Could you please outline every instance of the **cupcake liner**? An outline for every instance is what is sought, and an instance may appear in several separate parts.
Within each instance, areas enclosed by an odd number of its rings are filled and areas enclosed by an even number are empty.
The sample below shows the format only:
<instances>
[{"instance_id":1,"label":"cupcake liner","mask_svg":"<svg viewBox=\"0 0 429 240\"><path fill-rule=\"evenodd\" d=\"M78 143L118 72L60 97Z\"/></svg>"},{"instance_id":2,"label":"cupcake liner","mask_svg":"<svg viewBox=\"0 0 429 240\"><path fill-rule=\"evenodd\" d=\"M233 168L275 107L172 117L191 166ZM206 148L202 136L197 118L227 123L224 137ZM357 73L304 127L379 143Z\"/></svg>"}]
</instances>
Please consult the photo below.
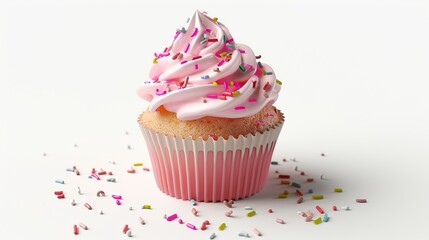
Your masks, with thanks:
<instances>
[{"instance_id":1,"label":"cupcake liner","mask_svg":"<svg viewBox=\"0 0 429 240\"><path fill-rule=\"evenodd\" d=\"M200 138L194 140L190 137L186 138L160 133L146 127L142 123L140 126L148 148L157 185L161 191L175 198L186 200L192 199L202 202L214 202L232 199L236 200L250 196L261 190L265 183L275 145L283 124L283 118L276 126L267 130L262 133L250 134L246 136L241 135L237 138L230 137L226 139L219 137L217 141L211 138L207 140Z\"/></svg>"}]
</instances>

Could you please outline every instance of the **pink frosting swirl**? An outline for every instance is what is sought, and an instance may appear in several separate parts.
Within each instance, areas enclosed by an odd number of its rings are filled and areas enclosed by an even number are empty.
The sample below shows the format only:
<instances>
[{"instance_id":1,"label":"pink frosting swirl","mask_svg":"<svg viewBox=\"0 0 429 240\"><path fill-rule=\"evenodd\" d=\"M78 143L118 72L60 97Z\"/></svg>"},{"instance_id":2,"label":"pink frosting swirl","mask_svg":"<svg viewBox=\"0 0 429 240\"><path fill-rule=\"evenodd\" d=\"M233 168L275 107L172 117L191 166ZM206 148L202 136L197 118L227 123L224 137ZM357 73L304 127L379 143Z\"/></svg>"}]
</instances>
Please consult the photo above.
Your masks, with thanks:
<instances>
[{"instance_id":1,"label":"pink frosting swirl","mask_svg":"<svg viewBox=\"0 0 429 240\"><path fill-rule=\"evenodd\" d=\"M276 101L281 87L281 82L277 80L271 66L258 62L251 48L243 44L236 43L226 27L215 19L210 18L206 14L196 11L186 30L183 28L176 31L172 45L160 53L155 53L154 63L149 74L151 81L146 81L137 91L139 96L150 102L148 111L156 111L160 106L164 106L168 111L176 113L179 120L193 120L208 116L228 118L237 118L250 116L260 111L263 107Z\"/></svg>"}]
</instances>

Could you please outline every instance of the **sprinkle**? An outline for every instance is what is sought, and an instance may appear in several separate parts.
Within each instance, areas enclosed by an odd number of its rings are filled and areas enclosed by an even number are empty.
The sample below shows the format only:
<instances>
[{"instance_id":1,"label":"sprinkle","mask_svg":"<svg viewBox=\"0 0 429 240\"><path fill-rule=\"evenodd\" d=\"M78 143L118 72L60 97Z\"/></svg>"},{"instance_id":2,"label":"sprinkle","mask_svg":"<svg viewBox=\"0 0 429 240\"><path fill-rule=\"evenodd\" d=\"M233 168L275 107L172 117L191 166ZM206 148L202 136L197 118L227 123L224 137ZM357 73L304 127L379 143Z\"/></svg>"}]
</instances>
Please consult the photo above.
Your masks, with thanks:
<instances>
[{"instance_id":1,"label":"sprinkle","mask_svg":"<svg viewBox=\"0 0 429 240\"><path fill-rule=\"evenodd\" d=\"M271 165L278 165L278 162L276 161L271 161Z\"/></svg>"},{"instance_id":2,"label":"sprinkle","mask_svg":"<svg viewBox=\"0 0 429 240\"><path fill-rule=\"evenodd\" d=\"M195 217L196 215L197 217L198 212L195 208L192 208L191 211Z\"/></svg>"},{"instance_id":3,"label":"sprinkle","mask_svg":"<svg viewBox=\"0 0 429 240\"><path fill-rule=\"evenodd\" d=\"M276 79L276 83L280 85L282 85L282 82L280 80Z\"/></svg>"},{"instance_id":4,"label":"sprinkle","mask_svg":"<svg viewBox=\"0 0 429 240\"><path fill-rule=\"evenodd\" d=\"M194 68L196 69L194 70L198 70L199 66L198 64L195 64Z\"/></svg>"},{"instance_id":5,"label":"sprinkle","mask_svg":"<svg viewBox=\"0 0 429 240\"><path fill-rule=\"evenodd\" d=\"M219 56L224 57L227 55L227 52L223 52L219 54Z\"/></svg>"},{"instance_id":6,"label":"sprinkle","mask_svg":"<svg viewBox=\"0 0 429 240\"><path fill-rule=\"evenodd\" d=\"M264 74L268 75L272 75L274 73L272 72L267 72Z\"/></svg>"},{"instance_id":7,"label":"sprinkle","mask_svg":"<svg viewBox=\"0 0 429 240\"><path fill-rule=\"evenodd\" d=\"M197 204L196 200L192 199L190 201L193 206L196 206Z\"/></svg>"},{"instance_id":8,"label":"sprinkle","mask_svg":"<svg viewBox=\"0 0 429 240\"><path fill-rule=\"evenodd\" d=\"M217 66L222 66L224 64L225 60L223 59L217 63Z\"/></svg>"},{"instance_id":9,"label":"sprinkle","mask_svg":"<svg viewBox=\"0 0 429 240\"><path fill-rule=\"evenodd\" d=\"M324 214L324 210L319 206L317 204L316 208L319 213Z\"/></svg>"},{"instance_id":10,"label":"sprinkle","mask_svg":"<svg viewBox=\"0 0 429 240\"><path fill-rule=\"evenodd\" d=\"M143 166L143 163L139 162L140 163L134 163L133 166L138 167L139 166Z\"/></svg>"},{"instance_id":11,"label":"sprinkle","mask_svg":"<svg viewBox=\"0 0 429 240\"><path fill-rule=\"evenodd\" d=\"M296 192L298 196L303 196L303 193L298 189L296 189L295 192Z\"/></svg>"},{"instance_id":12,"label":"sprinkle","mask_svg":"<svg viewBox=\"0 0 429 240\"><path fill-rule=\"evenodd\" d=\"M316 200L320 200L324 198L324 196L322 195L314 195L313 194L312 199Z\"/></svg>"},{"instance_id":13,"label":"sprinkle","mask_svg":"<svg viewBox=\"0 0 429 240\"><path fill-rule=\"evenodd\" d=\"M207 28L206 29L205 27L204 32L209 33L211 32L211 29Z\"/></svg>"},{"instance_id":14,"label":"sprinkle","mask_svg":"<svg viewBox=\"0 0 429 240\"><path fill-rule=\"evenodd\" d=\"M196 56L191 59L194 60L202 58L202 56L198 55L200 56Z\"/></svg>"},{"instance_id":15,"label":"sprinkle","mask_svg":"<svg viewBox=\"0 0 429 240\"><path fill-rule=\"evenodd\" d=\"M269 82L266 82L266 83L263 88L264 91L266 91L270 86Z\"/></svg>"},{"instance_id":16,"label":"sprinkle","mask_svg":"<svg viewBox=\"0 0 429 240\"><path fill-rule=\"evenodd\" d=\"M126 224L123 229L123 233L126 234L129 229L128 225Z\"/></svg>"},{"instance_id":17,"label":"sprinkle","mask_svg":"<svg viewBox=\"0 0 429 240\"><path fill-rule=\"evenodd\" d=\"M203 75L202 74L201 79L208 79L209 77L209 75Z\"/></svg>"},{"instance_id":18,"label":"sprinkle","mask_svg":"<svg viewBox=\"0 0 429 240\"><path fill-rule=\"evenodd\" d=\"M337 211L337 207L334 205L333 207L332 205L332 210L335 211Z\"/></svg>"},{"instance_id":19,"label":"sprinkle","mask_svg":"<svg viewBox=\"0 0 429 240\"><path fill-rule=\"evenodd\" d=\"M79 225L82 229L87 230L88 230L88 228L85 224L81 223Z\"/></svg>"},{"instance_id":20,"label":"sprinkle","mask_svg":"<svg viewBox=\"0 0 429 240\"><path fill-rule=\"evenodd\" d=\"M223 35L223 38L224 42L227 42L227 38L226 35Z\"/></svg>"},{"instance_id":21,"label":"sprinkle","mask_svg":"<svg viewBox=\"0 0 429 240\"><path fill-rule=\"evenodd\" d=\"M225 212L225 216L230 217L232 215L233 211L231 210Z\"/></svg>"},{"instance_id":22,"label":"sprinkle","mask_svg":"<svg viewBox=\"0 0 429 240\"><path fill-rule=\"evenodd\" d=\"M313 191L314 190L310 189L308 191L309 194L313 193Z\"/></svg>"},{"instance_id":23,"label":"sprinkle","mask_svg":"<svg viewBox=\"0 0 429 240\"><path fill-rule=\"evenodd\" d=\"M367 200L365 199L356 199L356 202L359 203L367 203Z\"/></svg>"},{"instance_id":24,"label":"sprinkle","mask_svg":"<svg viewBox=\"0 0 429 240\"><path fill-rule=\"evenodd\" d=\"M178 57L178 59L182 59L183 58L183 54L181 52Z\"/></svg>"},{"instance_id":25,"label":"sprinkle","mask_svg":"<svg viewBox=\"0 0 429 240\"><path fill-rule=\"evenodd\" d=\"M258 229L254 228L253 231L257 236L261 236L262 235Z\"/></svg>"},{"instance_id":26,"label":"sprinkle","mask_svg":"<svg viewBox=\"0 0 429 240\"><path fill-rule=\"evenodd\" d=\"M257 59L260 59L261 57L261 55L259 55L254 57Z\"/></svg>"},{"instance_id":27,"label":"sprinkle","mask_svg":"<svg viewBox=\"0 0 429 240\"><path fill-rule=\"evenodd\" d=\"M226 97L224 96L218 96L218 99L222 100L226 100Z\"/></svg>"},{"instance_id":28,"label":"sprinkle","mask_svg":"<svg viewBox=\"0 0 429 240\"><path fill-rule=\"evenodd\" d=\"M288 180L283 180L282 179L281 184L285 184L289 185L290 183L290 181Z\"/></svg>"},{"instance_id":29,"label":"sprinkle","mask_svg":"<svg viewBox=\"0 0 429 240\"><path fill-rule=\"evenodd\" d=\"M301 188L301 185L295 182L294 183L293 181L291 185L296 188Z\"/></svg>"},{"instance_id":30,"label":"sprinkle","mask_svg":"<svg viewBox=\"0 0 429 240\"><path fill-rule=\"evenodd\" d=\"M140 225L144 225L145 223L144 219L141 217L138 218L140 223L142 224Z\"/></svg>"},{"instance_id":31,"label":"sprinkle","mask_svg":"<svg viewBox=\"0 0 429 240\"><path fill-rule=\"evenodd\" d=\"M191 229L196 230L197 229L193 224L189 223L187 223L186 226Z\"/></svg>"},{"instance_id":32,"label":"sprinkle","mask_svg":"<svg viewBox=\"0 0 429 240\"><path fill-rule=\"evenodd\" d=\"M223 92L222 95L225 96L233 96L233 94L229 92Z\"/></svg>"},{"instance_id":33,"label":"sprinkle","mask_svg":"<svg viewBox=\"0 0 429 240\"><path fill-rule=\"evenodd\" d=\"M261 62L258 62L258 66L261 68L263 68L263 66Z\"/></svg>"},{"instance_id":34,"label":"sprinkle","mask_svg":"<svg viewBox=\"0 0 429 240\"><path fill-rule=\"evenodd\" d=\"M303 216L306 217L305 221L307 222L311 221L313 217L313 213L311 211L307 211L306 213L307 214Z\"/></svg>"},{"instance_id":35,"label":"sprinkle","mask_svg":"<svg viewBox=\"0 0 429 240\"><path fill-rule=\"evenodd\" d=\"M280 194L276 197L281 198L286 198L289 196L286 194Z\"/></svg>"},{"instance_id":36,"label":"sprinkle","mask_svg":"<svg viewBox=\"0 0 429 240\"><path fill-rule=\"evenodd\" d=\"M117 205L121 205L121 201L118 199L117 198L116 203Z\"/></svg>"},{"instance_id":37,"label":"sprinkle","mask_svg":"<svg viewBox=\"0 0 429 240\"><path fill-rule=\"evenodd\" d=\"M240 54L241 53L245 53L245 50L239 49Z\"/></svg>"},{"instance_id":38,"label":"sprinkle","mask_svg":"<svg viewBox=\"0 0 429 240\"><path fill-rule=\"evenodd\" d=\"M55 191L54 194L57 195L62 195L63 193L63 191Z\"/></svg>"},{"instance_id":39,"label":"sprinkle","mask_svg":"<svg viewBox=\"0 0 429 240\"><path fill-rule=\"evenodd\" d=\"M226 227L226 223L223 223L219 225L218 229L221 231L223 231Z\"/></svg>"},{"instance_id":40,"label":"sprinkle","mask_svg":"<svg viewBox=\"0 0 429 240\"><path fill-rule=\"evenodd\" d=\"M230 43L234 41L234 40L235 39L231 38L227 40L226 43Z\"/></svg>"},{"instance_id":41,"label":"sprinkle","mask_svg":"<svg viewBox=\"0 0 429 240\"><path fill-rule=\"evenodd\" d=\"M277 177L285 179L289 179L290 177L290 175L280 175Z\"/></svg>"},{"instance_id":42,"label":"sprinkle","mask_svg":"<svg viewBox=\"0 0 429 240\"><path fill-rule=\"evenodd\" d=\"M188 62L185 60L181 61L180 64L183 64Z\"/></svg>"},{"instance_id":43,"label":"sprinkle","mask_svg":"<svg viewBox=\"0 0 429 240\"><path fill-rule=\"evenodd\" d=\"M233 91L232 94L233 96L237 96L240 95L240 91Z\"/></svg>"},{"instance_id":44,"label":"sprinkle","mask_svg":"<svg viewBox=\"0 0 429 240\"><path fill-rule=\"evenodd\" d=\"M232 44L228 43L227 42L226 47L231 49L235 49L235 46Z\"/></svg>"},{"instance_id":45,"label":"sprinkle","mask_svg":"<svg viewBox=\"0 0 429 240\"><path fill-rule=\"evenodd\" d=\"M199 42L201 43L199 44L203 44L207 42L207 38L205 38Z\"/></svg>"},{"instance_id":46,"label":"sprinkle","mask_svg":"<svg viewBox=\"0 0 429 240\"><path fill-rule=\"evenodd\" d=\"M253 66L249 64L246 64L245 67L247 70L253 69Z\"/></svg>"},{"instance_id":47,"label":"sprinkle","mask_svg":"<svg viewBox=\"0 0 429 240\"><path fill-rule=\"evenodd\" d=\"M259 120L255 122L258 123L256 124L263 126L265 125L265 122L261 120Z\"/></svg>"},{"instance_id":48,"label":"sprinkle","mask_svg":"<svg viewBox=\"0 0 429 240\"><path fill-rule=\"evenodd\" d=\"M348 206L343 206L342 209L348 211L350 210L350 207Z\"/></svg>"},{"instance_id":49,"label":"sprinkle","mask_svg":"<svg viewBox=\"0 0 429 240\"><path fill-rule=\"evenodd\" d=\"M250 237L249 233L244 232L240 232L238 235L238 236L245 237L249 238Z\"/></svg>"},{"instance_id":50,"label":"sprinkle","mask_svg":"<svg viewBox=\"0 0 429 240\"><path fill-rule=\"evenodd\" d=\"M313 221L314 225L315 223L316 225L321 223L322 221L321 217L318 218L314 220Z\"/></svg>"},{"instance_id":51,"label":"sprinkle","mask_svg":"<svg viewBox=\"0 0 429 240\"><path fill-rule=\"evenodd\" d=\"M112 195L112 198L115 199L122 199L122 196L120 195Z\"/></svg>"},{"instance_id":52,"label":"sprinkle","mask_svg":"<svg viewBox=\"0 0 429 240\"><path fill-rule=\"evenodd\" d=\"M276 222L280 224L285 224L285 221L283 219L278 218L277 217Z\"/></svg>"},{"instance_id":53,"label":"sprinkle","mask_svg":"<svg viewBox=\"0 0 429 240\"><path fill-rule=\"evenodd\" d=\"M166 218L167 221L171 221L177 218L177 214L173 214L171 215Z\"/></svg>"},{"instance_id":54,"label":"sprinkle","mask_svg":"<svg viewBox=\"0 0 429 240\"><path fill-rule=\"evenodd\" d=\"M263 75L266 75L266 73L265 69L263 69L261 70Z\"/></svg>"},{"instance_id":55,"label":"sprinkle","mask_svg":"<svg viewBox=\"0 0 429 240\"><path fill-rule=\"evenodd\" d=\"M253 208L249 206L245 206L244 209L247 210L253 210Z\"/></svg>"},{"instance_id":56,"label":"sprinkle","mask_svg":"<svg viewBox=\"0 0 429 240\"><path fill-rule=\"evenodd\" d=\"M249 99L248 102L256 102L256 99Z\"/></svg>"},{"instance_id":57,"label":"sprinkle","mask_svg":"<svg viewBox=\"0 0 429 240\"><path fill-rule=\"evenodd\" d=\"M268 213L273 213L273 210L272 209L268 209Z\"/></svg>"},{"instance_id":58,"label":"sprinkle","mask_svg":"<svg viewBox=\"0 0 429 240\"><path fill-rule=\"evenodd\" d=\"M99 191L98 191L96 195L99 197L104 197L105 196L105 192L101 190Z\"/></svg>"},{"instance_id":59,"label":"sprinkle","mask_svg":"<svg viewBox=\"0 0 429 240\"><path fill-rule=\"evenodd\" d=\"M216 72L220 72L219 68L214 68L213 71Z\"/></svg>"},{"instance_id":60,"label":"sprinkle","mask_svg":"<svg viewBox=\"0 0 429 240\"><path fill-rule=\"evenodd\" d=\"M323 217L322 218L323 223L324 222L328 222L329 218L327 213L324 213Z\"/></svg>"},{"instance_id":61,"label":"sprinkle","mask_svg":"<svg viewBox=\"0 0 429 240\"><path fill-rule=\"evenodd\" d=\"M217 23L218 19L217 17L213 17L212 19L215 23L216 21Z\"/></svg>"},{"instance_id":62,"label":"sprinkle","mask_svg":"<svg viewBox=\"0 0 429 240\"><path fill-rule=\"evenodd\" d=\"M341 193L343 191L342 188L334 188L334 192Z\"/></svg>"},{"instance_id":63,"label":"sprinkle","mask_svg":"<svg viewBox=\"0 0 429 240\"><path fill-rule=\"evenodd\" d=\"M239 65L239 69L243 72L247 71L246 70L242 65Z\"/></svg>"},{"instance_id":64,"label":"sprinkle","mask_svg":"<svg viewBox=\"0 0 429 240\"><path fill-rule=\"evenodd\" d=\"M217 95L215 94L209 94L208 93L207 98L217 99Z\"/></svg>"},{"instance_id":65,"label":"sprinkle","mask_svg":"<svg viewBox=\"0 0 429 240\"><path fill-rule=\"evenodd\" d=\"M248 217L251 217L255 215L256 215L256 211L255 212L254 210L249 212L245 215Z\"/></svg>"},{"instance_id":66,"label":"sprinkle","mask_svg":"<svg viewBox=\"0 0 429 240\"><path fill-rule=\"evenodd\" d=\"M232 203L229 202L225 200L223 202L227 207L232 208Z\"/></svg>"},{"instance_id":67,"label":"sprinkle","mask_svg":"<svg viewBox=\"0 0 429 240\"><path fill-rule=\"evenodd\" d=\"M255 88L256 86L256 81L252 81L252 87Z\"/></svg>"},{"instance_id":68,"label":"sprinkle","mask_svg":"<svg viewBox=\"0 0 429 240\"><path fill-rule=\"evenodd\" d=\"M216 236L216 234L214 233L212 233L209 238L212 239L214 239Z\"/></svg>"},{"instance_id":69,"label":"sprinkle","mask_svg":"<svg viewBox=\"0 0 429 240\"><path fill-rule=\"evenodd\" d=\"M304 197L300 196L297 201L297 204L301 204L303 202L303 198Z\"/></svg>"},{"instance_id":70,"label":"sprinkle","mask_svg":"<svg viewBox=\"0 0 429 240\"><path fill-rule=\"evenodd\" d=\"M187 53L190 47L190 43L187 43L186 47L185 48L184 52Z\"/></svg>"},{"instance_id":71,"label":"sprinkle","mask_svg":"<svg viewBox=\"0 0 429 240\"><path fill-rule=\"evenodd\" d=\"M182 88L186 88L189 80L189 76L187 76L182 87Z\"/></svg>"},{"instance_id":72,"label":"sprinkle","mask_svg":"<svg viewBox=\"0 0 429 240\"><path fill-rule=\"evenodd\" d=\"M158 58L154 58L153 61L154 64L157 63Z\"/></svg>"},{"instance_id":73,"label":"sprinkle","mask_svg":"<svg viewBox=\"0 0 429 240\"><path fill-rule=\"evenodd\" d=\"M142 169L145 171L150 171L150 169L145 167Z\"/></svg>"},{"instance_id":74,"label":"sprinkle","mask_svg":"<svg viewBox=\"0 0 429 240\"><path fill-rule=\"evenodd\" d=\"M216 81L212 83L214 86L218 86L218 83Z\"/></svg>"},{"instance_id":75,"label":"sprinkle","mask_svg":"<svg viewBox=\"0 0 429 240\"><path fill-rule=\"evenodd\" d=\"M245 106L237 106L233 109L236 110L244 110L245 108Z\"/></svg>"},{"instance_id":76,"label":"sprinkle","mask_svg":"<svg viewBox=\"0 0 429 240\"><path fill-rule=\"evenodd\" d=\"M234 86L234 81L230 81L230 86Z\"/></svg>"},{"instance_id":77,"label":"sprinkle","mask_svg":"<svg viewBox=\"0 0 429 240\"><path fill-rule=\"evenodd\" d=\"M143 209L151 209L151 205L145 204L147 205L143 205L142 208Z\"/></svg>"},{"instance_id":78,"label":"sprinkle","mask_svg":"<svg viewBox=\"0 0 429 240\"><path fill-rule=\"evenodd\" d=\"M73 232L76 236L77 235L79 231L77 225L74 225L73 228Z\"/></svg>"},{"instance_id":79,"label":"sprinkle","mask_svg":"<svg viewBox=\"0 0 429 240\"><path fill-rule=\"evenodd\" d=\"M284 190L283 194L284 194L288 195L289 193L289 191L288 190Z\"/></svg>"},{"instance_id":80,"label":"sprinkle","mask_svg":"<svg viewBox=\"0 0 429 240\"><path fill-rule=\"evenodd\" d=\"M92 210L92 208L90 204L89 203L85 203L84 205L88 210Z\"/></svg>"},{"instance_id":81,"label":"sprinkle","mask_svg":"<svg viewBox=\"0 0 429 240\"><path fill-rule=\"evenodd\" d=\"M201 99L203 103L207 103L207 100L205 98L201 97Z\"/></svg>"},{"instance_id":82,"label":"sprinkle","mask_svg":"<svg viewBox=\"0 0 429 240\"><path fill-rule=\"evenodd\" d=\"M56 183L63 184L65 183L64 180L55 180Z\"/></svg>"},{"instance_id":83,"label":"sprinkle","mask_svg":"<svg viewBox=\"0 0 429 240\"><path fill-rule=\"evenodd\" d=\"M198 28L195 28L191 35L190 36L190 37L194 37L198 32Z\"/></svg>"},{"instance_id":84,"label":"sprinkle","mask_svg":"<svg viewBox=\"0 0 429 240\"><path fill-rule=\"evenodd\" d=\"M188 17L186 22L188 23L190 21L190 17L189 19Z\"/></svg>"},{"instance_id":85,"label":"sprinkle","mask_svg":"<svg viewBox=\"0 0 429 240\"><path fill-rule=\"evenodd\" d=\"M218 42L218 39L209 39L206 41L211 42Z\"/></svg>"}]
</instances>

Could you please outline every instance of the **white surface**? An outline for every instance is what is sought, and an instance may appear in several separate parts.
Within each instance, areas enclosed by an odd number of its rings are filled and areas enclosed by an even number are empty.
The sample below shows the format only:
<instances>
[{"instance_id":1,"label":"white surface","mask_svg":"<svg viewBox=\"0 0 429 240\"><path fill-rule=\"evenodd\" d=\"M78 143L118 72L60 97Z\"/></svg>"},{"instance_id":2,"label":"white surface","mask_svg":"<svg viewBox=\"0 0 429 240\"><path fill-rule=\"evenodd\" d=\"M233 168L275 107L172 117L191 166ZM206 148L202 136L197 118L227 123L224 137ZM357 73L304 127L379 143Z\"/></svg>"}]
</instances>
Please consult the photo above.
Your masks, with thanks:
<instances>
[{"instance_id":1,"label":"white surface","mask_svg":"<svg viewBox=\"0 0 429 240\"><path fill-rule=\"evenodd\" d=\"M131 1L2 1L0 5L0 188L1 239L127 239L121 232L124 225L129 223L135 239L206 239L215 231L220 239L239 239L238 232L246 231L252 234L251 229L256 226L264 235L261 239L283 239L287 238L314 239L421 239L428 235L427 220L429 195L427 189L429 163L428 136L429 27L428 5L422 1L296 1L285 1L281 4L268 1L243 2L219 1L207 3L182 1L176 3ZM286 122L274 154L274 160L294 157L300 162L271 167L267 185L261 193L236 203L233 220L222 216L227 209L223 204L199 204L200 217L191 216L191 203L170 198L158 191L151 173L140 171L133 175L125 172L133 163L140 161L150 166L143 139L136 123L136 117L147 105L135 95L135 88L146 79L154 52L167 45L175 29L182 26L195 9L205 10L228 26L236 41L246 43L269 64L284 83L283 93L276 104L286 115ZM326 199L319 202L309 200L298 206L294 194L288 199L274 198L285 188L277 184L274 171L293 174L295 165L317 180L312 186L314 190L325 194ZM295 212L299 210L313 209L317 203L324 207L350 205L351 211L330 212L330 222L317 225L306 223ZM206 231L193 231L175 222L166 222L161 216L175 212L198 227L207 218L213 223ZM97 182L86 177L93 167L114 171L118 183ZM116 206L111 198L98 198L94 195L99 189L124 195L123 206ZM75 237L72 233L72 225L85 222L91 228ZM252 218L244 217L244 206L253 206L259 214ZM81 170L82 176L78 177L64 170L75 165ZM67 199L59 200L52 193L56 190L65 190ZM368 204L355 204L354 198L367 197ZM335 186L343 187L345 193L337 194L330 193ZM223 221L229 226L222 233L215 228ZM89 212L82 205L89 201L95 209ZM141 210L140 205L150 203L154 210ZM148 223L140 227L137 219L141 215ZM278 216L286 221L285 225L274 223ZM54 179L65 179L66 185L55 184ZM73 208L69 203L73 197L79 204ZM327 180L318 180L320 173L325 173ZM83 196L77 195L77 185L82 188ZM106 213L103 217L97 214L101 208ZM272 208L275 212L268 215L267 208ZM320 157L322 151L328 157ZM116 161L116 166L107 162Z\"/></svg>"}]
</instances>

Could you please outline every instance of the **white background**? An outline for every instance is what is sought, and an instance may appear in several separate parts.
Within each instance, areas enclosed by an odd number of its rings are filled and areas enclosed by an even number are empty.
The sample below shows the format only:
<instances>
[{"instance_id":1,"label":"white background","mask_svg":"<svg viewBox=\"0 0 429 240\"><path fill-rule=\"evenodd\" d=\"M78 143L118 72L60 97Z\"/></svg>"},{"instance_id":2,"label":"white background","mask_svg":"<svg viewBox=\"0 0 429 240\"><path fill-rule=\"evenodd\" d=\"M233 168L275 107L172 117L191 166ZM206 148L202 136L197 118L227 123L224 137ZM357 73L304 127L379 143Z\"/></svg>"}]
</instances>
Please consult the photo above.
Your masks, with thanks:
<instances>
[{"instance_id":1,"label":"white background","mask_svg":"<svg viewBox=\"0 0 429 240\"><path fill-rule=\"evenodd\" d=\"M429 234L427 223L428 210L429 128L428 98L429 84L429 8L424 1L224 1L166 1L72 1L0 1L0 171L0 239L127 239L121 232L124 225L129 224L136 239L207 239L213 231L219 235L216 239L239 239L237 232L247 231L257 240L251 229L256 226L264 235L260 239L422 239ZM274 160L296 158L298 162L289 162L271 168L266 187L259 194L236 203L233 220L222 215L228 209L221 203L199 204L200 217L191 216L191 203L167 197L157 189L151 172L138 171L134 176L125 172L134 162L141 162L150 167L147 151L136 122L137 115L148 105L136 96L135 90L147 77L154 51L159 51L169 44L176 28L184 26L196 9L204 10L228 26L236 41L247 44L275 69L277 77L284 82L281 95L275 105L285 113L286 121L273 156ZM312 189L325 194L326 199L316 202L309 200L298 206L293 193L289 199L276 199L276 195L286 188L279 185L274 170L290 174L296 179L295 165L316 179ZM351 211L329 212L331 221L318 225L304 222L295 212L313 208L317 203L328 210L332 205L352 207ZM206 231L193 231L175 222L167 223L161 216L175 212L198 227L206 218L213 222ZM119 183L114 184L86 178L92 167L113 171ZM123 206L116 206L111 198L97 198L94 193L101 189L109 194L118 193L124 196ZM85 222L91 228L75 237L72 233L72 225ZM259 214L252 218L244 217L244 206L253 206ZM81 170L82 176L78 177L64 170L75 165ZM66 191L66 199L58 201L52 193L56 190ZM360 197L368 198L368 204L355 204L354 199ZM223 221L229 226L222 233L215 228ZM91 212L83 207L84 202L91 202L95 209ZM137 216L144 216L148 225L139 226ZM337 186L345 190L340 194L333 194L332 189ZM151 204L154 210L141 210L140 205ZM275 218L284 218L286 225L275 224ZM54 184L55 179L65 179L66 185ZM72 207L69 203L74 197L79 205ZM76 194L77 186L81 187L83 195ZM267 208L273 208L274 214L267 214ZM317 179L323 172L327 180ZM106 214L102 217L97 212L102 209ZM328 157L321 157L323 151Z\"/></svg>"}]
</instances>

